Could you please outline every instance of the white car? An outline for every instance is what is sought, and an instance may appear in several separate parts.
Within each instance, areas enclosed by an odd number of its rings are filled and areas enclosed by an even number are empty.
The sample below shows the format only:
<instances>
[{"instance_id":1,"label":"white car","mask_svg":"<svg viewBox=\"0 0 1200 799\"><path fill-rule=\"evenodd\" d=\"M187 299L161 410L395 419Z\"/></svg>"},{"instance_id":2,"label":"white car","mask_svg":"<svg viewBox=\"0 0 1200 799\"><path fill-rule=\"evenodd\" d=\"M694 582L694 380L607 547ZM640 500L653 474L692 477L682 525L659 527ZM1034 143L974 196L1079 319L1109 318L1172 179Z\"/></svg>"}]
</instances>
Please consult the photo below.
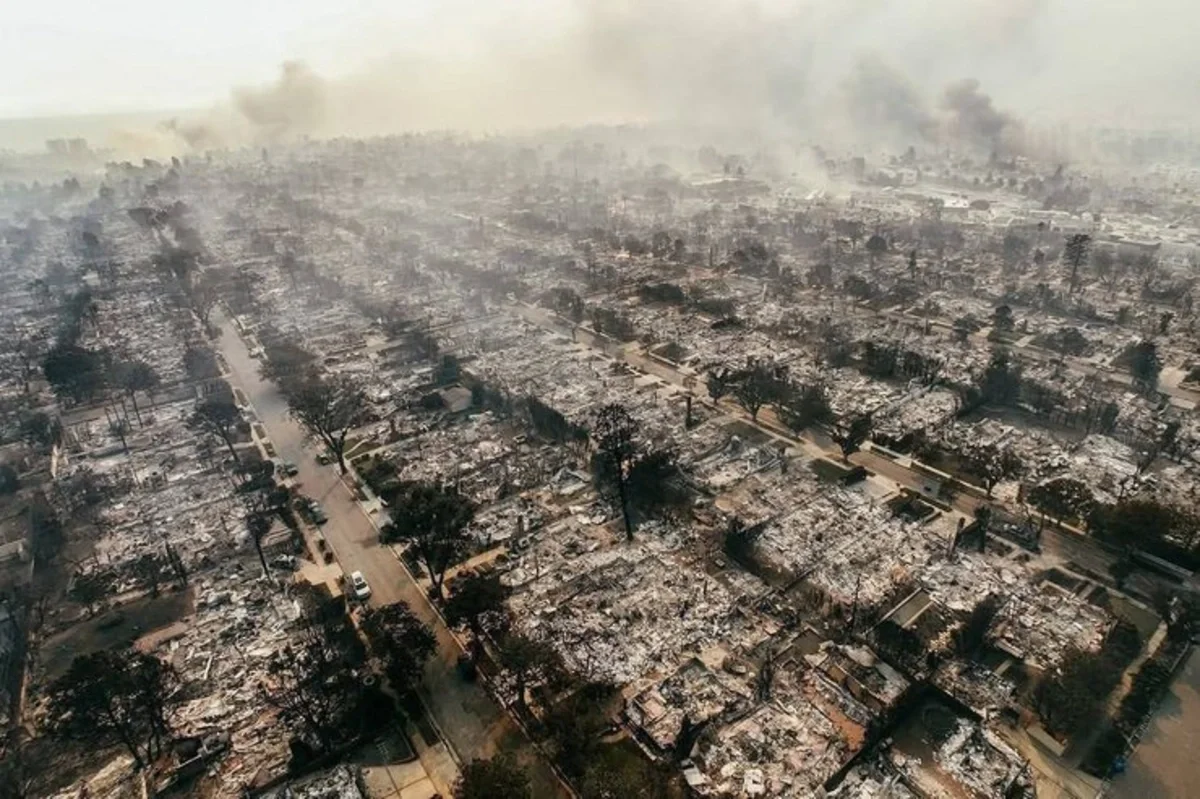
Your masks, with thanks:
<instances>
[{"instance_id":1,"label":"white car","mask_svg":"<svg viewBox=\"0 0 1200 799\"><path fill-rule=\"evenodd\" d=\"M354 598L360 601L366 601L371 595L371 589L369 585L361 571L355 571L348 577Z\"/></svg>"}]
</instances>

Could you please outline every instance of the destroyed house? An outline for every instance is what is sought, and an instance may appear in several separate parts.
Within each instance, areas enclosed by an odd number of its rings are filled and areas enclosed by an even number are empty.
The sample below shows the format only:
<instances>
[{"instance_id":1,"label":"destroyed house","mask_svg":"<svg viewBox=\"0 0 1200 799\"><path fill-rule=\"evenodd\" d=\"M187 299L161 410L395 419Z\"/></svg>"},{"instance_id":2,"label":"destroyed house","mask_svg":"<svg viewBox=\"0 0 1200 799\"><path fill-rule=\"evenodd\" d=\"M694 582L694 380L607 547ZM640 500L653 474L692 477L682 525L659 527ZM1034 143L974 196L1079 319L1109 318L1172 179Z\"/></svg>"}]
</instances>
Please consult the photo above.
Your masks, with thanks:
<instances>
[{"instance_id":1,"label":"destroyed house","mask_svg":"<svg viewBox=\"0 0 1200 799\"><path fill-rule=\"evenodd\" d=\"M689 658L677 671L661 682L639 693L626 704L625 714L632 727L661 754L667 754L674 749L685 721L694 726L709 723L718 723L719 719L748 706L748 691L734 680L723 679L722 675L709 669L699 658Z\"/></svg>"},{"instance_id":2,"label":"destroyed house","mask_svg":"<svg viewBox=\"0 0 1200 799\"><path fill-rule=\"evenodd\" d=\"M874 713L883 714L900 703L910 684L908 679L881 659L867 647L850 645L829 645L814 667Z\"/></svg>"},{"instance_id":3,"label":"destroyed house","mask_svg":"<svg viewBox=\"0 0 1200 799\"><path fill-rule=\"evenodd\" d=\"M800 695L786 700L773 699L762 704L746 715L703 737L693 759L705 780L693 789L701 796L737 796L808 797L813 795L856 754L855 738L861 747L862 730L844 722L838 725L817 704Z\"/></svg>"}]
</instances>

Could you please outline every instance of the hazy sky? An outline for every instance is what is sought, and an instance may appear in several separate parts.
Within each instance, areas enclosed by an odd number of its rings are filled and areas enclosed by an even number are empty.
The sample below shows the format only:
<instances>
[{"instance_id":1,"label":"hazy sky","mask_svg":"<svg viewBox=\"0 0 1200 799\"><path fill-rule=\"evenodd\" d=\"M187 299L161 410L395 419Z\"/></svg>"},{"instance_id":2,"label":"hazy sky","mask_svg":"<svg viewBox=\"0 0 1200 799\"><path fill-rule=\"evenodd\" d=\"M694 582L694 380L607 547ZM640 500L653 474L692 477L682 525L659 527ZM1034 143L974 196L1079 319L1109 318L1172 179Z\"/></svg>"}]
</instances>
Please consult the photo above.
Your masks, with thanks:
<instances>
[{"instance_id":1,"label":"hazy sky","mask_svg":"<svg viewBox=\"0 0 1200 799\"><path fill-rule=\"evenodd\" d=\"M278 78L282 61L301 60L328 83L333 118L386 108L395 124L546 124L584 120L593 109L636 118L681 108L727 115L740 107L825 109L814 97L836 93L863 56L877 57L911 82L933 104L947 82L975 77L1000 106L1028 116L1072 119L1184 113L1193 118L1200 107L1200 50L1193 41L1200 26L1200 5L1193 0L202 0L186 3L157 0L0 0L0 117L193 108L227 102L236 86L263 86Z\"/></svg>"},{"instance_id":2,"label":"hazy sky","mask_svg":"<svg viewBox=\"0 0 1200 799\"><path fill-rule=\"evenodd\" d=\"M232 86L261 83L274 79L283 60L302 59L322 74L334 77L358 70L368 61L398 51L420 51L459 34L532 13L544 0L295 0L201 0L195 3L154 0L0 0L0 117L179 108L210 104L227 99Z\"/></svg>"}]
</instances>

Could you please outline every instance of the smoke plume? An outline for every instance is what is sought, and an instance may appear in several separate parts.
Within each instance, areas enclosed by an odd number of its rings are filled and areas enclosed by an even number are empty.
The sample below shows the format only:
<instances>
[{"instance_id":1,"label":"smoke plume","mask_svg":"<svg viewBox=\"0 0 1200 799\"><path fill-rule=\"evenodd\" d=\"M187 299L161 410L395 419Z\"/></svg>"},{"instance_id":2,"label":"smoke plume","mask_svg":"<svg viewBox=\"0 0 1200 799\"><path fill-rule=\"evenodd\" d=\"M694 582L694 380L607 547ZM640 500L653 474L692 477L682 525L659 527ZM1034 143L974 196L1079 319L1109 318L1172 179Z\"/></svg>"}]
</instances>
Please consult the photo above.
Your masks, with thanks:
<instances>
[{"instance_id":1,"label":"smoke plume","mask_svg":"<svg viewBox=\"0 0 1200 799\"><path fill-rule=\"evenodd\" d=\"M364 19L361 30L348 30L359 65L345 74L318 75L302 63L288 62L275 84L234 90L227 107L201 118L182 120L168 134L180 149L279 141L302 135L368 135L440 128L482 132L602 123L663 122L698 129L715 126L763 136L849 146L931 144L1014 150L1031 129L1132 114L1195 113L1200 86L1181 77L1193 59L1184 31L1195 14L1183 0L1146 0L1139 4L1074 0L663 0L543 0L532 5L440 0L414 34L406 23ZM1129 32L1150 19L1165 33L1153 45Z\"/></svg>"},{"instance_id":2,"label":"smoke plume","mask_svg":"<svg viewBox=\"0 0 1200 799\"><path fill-rule=\"evenodd\" d=\"M890 132L910 142L929 140L936 135L937 121L917 89L907 78L875 56L868 56L859 61L844 86L848 117L856 129Z\"/></svg>"},{"instance_id":3,"label":"smoke plume","mask_svg":"<svg viewBox=\"0 0 1200 799\"><path fill-rule=\"evenodd\" d=\"M980 90L979 81L968 78L953 83L946 87L942 100L942 107L950 115L949 128L966 142L978 146L996 148L1006 139L1011 140L1021 126L1012 116L996 109L991 98Z\"/></svg>"},{"instance_id":4,"label":"smoke plume","mask_svg":"<svg viewBox=\"0 0 1200 799\"><path fill-rule=\"evenodd\" d=\"M301 62L291 61L283 63L281 75L275 83L262 87L236 89L233 94L235 108L257 133L256 138L272 141L315 131L323 118L326 100L325 82Z\"/></svg>"},{"instance_id":5,"label":"smoke plume","mask_svg":"<svg viewBox=\"0 0 1200 799\"><path fill-rule=\"evenodd\" d=\"M200 121L182 121L178 119L171 119L161 124L163 132L179 138L191 149L197 151L221 147L225 142L224 138L218 129L211 123Z\"/></svg>"}]
</instances>

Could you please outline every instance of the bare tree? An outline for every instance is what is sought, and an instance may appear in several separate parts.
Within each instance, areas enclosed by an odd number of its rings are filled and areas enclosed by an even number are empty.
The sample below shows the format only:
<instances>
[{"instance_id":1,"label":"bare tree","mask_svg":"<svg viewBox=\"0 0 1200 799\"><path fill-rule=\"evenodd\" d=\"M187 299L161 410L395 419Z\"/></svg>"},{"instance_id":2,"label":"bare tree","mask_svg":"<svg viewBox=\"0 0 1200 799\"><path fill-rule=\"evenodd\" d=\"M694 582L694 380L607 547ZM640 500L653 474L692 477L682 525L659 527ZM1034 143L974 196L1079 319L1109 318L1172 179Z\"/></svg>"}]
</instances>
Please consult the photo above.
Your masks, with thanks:
<instances>
[{"instance_id":1,"label":"bare tree","mask_svg":"<svg viewBox=\"0 0 1200 799\"><path fill-rule=\"evenodd\" d=\"M274 512L267 509L253 509L246 512L245 521L261 565L264 577L268 576L270 572L263 549L263 541L269 533L273 526L275 518Z\"/></svg>"},{"instance_id":2,"label":"bare tree","mask_svg":"<svg viewBox=\"0 0 1200 799\"><path fill-rule=\"evenodd\" d=\"M92 618L95 614L96 608L109 594L109 587L106 581L97 574L78 572L73 577L67 595L71 600L84 606L88 618Z\"/></svg>"},{"instance_id":3,"label":"bare tree","mask_svg":"<svg viewBox=\"0 0 1200 799\"><path fill-rule=\"evenodd\" d=\"M1023 468L1021 460L1009 449L990 444L971 448L962 454L962 465L965 472L981 480L985 488L987 497L991 499L992 491L999 481L1020 475Z\"/></svg>"},{"instance_id":4,"label":"bare tree","mask_svg":"<svg viewBox=\"0 0 1200 799\"><path fill-rule=\"evenodd\" d=\"M131 431L131 426L126 416L120 416L111 421L109 425L109 431L114 435L118 437L121 442L124 453L128 455L129 451L127 440L127 436Z\"/></svg>"},{"instance_id":5,"label":"bare tree","mask_svg":"<svg viewBox=\"0 0 1200 799\"><path fill-rule=\"evenodd\" d=\"M223 441L236 462L238 461L238 455L234 445L234 432L242 417L240 411L230 397L219 397L206 400L199 405L188 420L187 425L195 431L213 436Z\"/></svg>"},{"instance_id":6,"label":"bare tree","mask_svg":"<svg viewBox=\"0 0 1200 799\"><path fill-rule=\"evenodd\" d=\"M608 462L608 470L613 478L622 514L627 540L632 541L634 530L630 511L629 494L629 473L635 463L638 452L636 438L639 432L639 425L624 406L616 403L604 406L596 413L593 424L592 436L597 448L598 456Z\"/></svg>"},{"instance_id":7,"label":"bare tree","mask_svg":"<svg viewBox=\"0 0 1200 799\"><path fill-rule=\"evenodd\" d=\"M190 307L207 333L211 314L219 299L217 284L219 277L217 272L206 271L188 288L188 298Z\"/></svg>"},{"instance_id":8,"label":"bare tree","mask_svg":"<svg viewBox=\"0 0 1200 799\"><path fill-rule=\"evenodd\" d=\"M323 442L336 458L342 474L347 472L345 457L347 437L351 431L368 421L369 404L365 392L358 382L350 378L328 379L311 375L308 378L288 386L285 390L292 415Z\"/></svg>"},{"instance_id":9,"label":"bare tree","mask_svg":"<svg viewBox=\"0 0 1200 799\"><path fill-rule=\"evenodd\" d=\"M30 382L41 370L42 360L46 352L46 347L43 341L25 334L13 333L11 338L7 340L7 346L11 348L10 353L16 361L17 371L22 384L23 393L28 394L30 390Z\"/></svg>"},{"instance_id":10,"label":"bare tree","mask_svg":"<svg viewBox=\"0 0 1200 799\"><path fill-rule=\"evenodd\" d=\"M737 401L751 416L753 421L757 422L757 415L763 406L780 401L785 393L786 383L781 379L774 366L766 363L756 362L746 369L739 372L733 386L732 393Z\"/></svg>"},{"instance_id":11,"label":"bare tree","mask_svg":"<svg viewBox=\"0 0 1200 799\"><path fill-rule=\"evenodd\" d=\"M160 379L154 368L142 361L130 361L119 364L116 369L115 383L131 400L140 427L143 423L136 398L138 391L150 395L160 385Z\"/></svg>"},{"instance_id":12,"label":"bare tree","mask_svg":"<svg viewBox=\"0 0 1200 799\"><path fill-rule=\"evenodd\" d=\"M163 565L160 557L153 553L146 553L137 558L131 565L133 575L140 585L148 590L152 598L156 598L160 595L162 579L162 569Z\"/></svg>"},{"instance_id":13,"label":"bare tree","mask_svg":"<svg viewBox=\"0 0 1200 799\"><path fill-rule=\"evenodd\" d=\"M1108 247L1100 247L1093 250L1091 256L1091 262L1096 275L1108 291L1111 297L1124 274L1124 265L1118 261L1112 249Z\"/></svg>"},{"instance_id":14,"label":"bare tree","mask_svg":"<svg viewBox=\"0 0 1200 799\"><path fill-rule=\"evenodd\" d=\"M869 256L872 270L874 270L878 257L886 253L888 249L888 242L883 236L877 233L870 236L867 241L865 247Z\"/></svg>"},{"instance_id":15,"label":"bare tree","mask_svg":"<svg viewBox=\"0 0 1200 799\"><path fill-rule=\"evenodd\" d=\"M1066 242L1063 253L1063 258L1070 268L1069 279L1069 288L1072 293L1079 288L1079 269L1088 260L1091 244L1091 236L1082 233L1073 235Z\"/></svg>"}]
</instances>

